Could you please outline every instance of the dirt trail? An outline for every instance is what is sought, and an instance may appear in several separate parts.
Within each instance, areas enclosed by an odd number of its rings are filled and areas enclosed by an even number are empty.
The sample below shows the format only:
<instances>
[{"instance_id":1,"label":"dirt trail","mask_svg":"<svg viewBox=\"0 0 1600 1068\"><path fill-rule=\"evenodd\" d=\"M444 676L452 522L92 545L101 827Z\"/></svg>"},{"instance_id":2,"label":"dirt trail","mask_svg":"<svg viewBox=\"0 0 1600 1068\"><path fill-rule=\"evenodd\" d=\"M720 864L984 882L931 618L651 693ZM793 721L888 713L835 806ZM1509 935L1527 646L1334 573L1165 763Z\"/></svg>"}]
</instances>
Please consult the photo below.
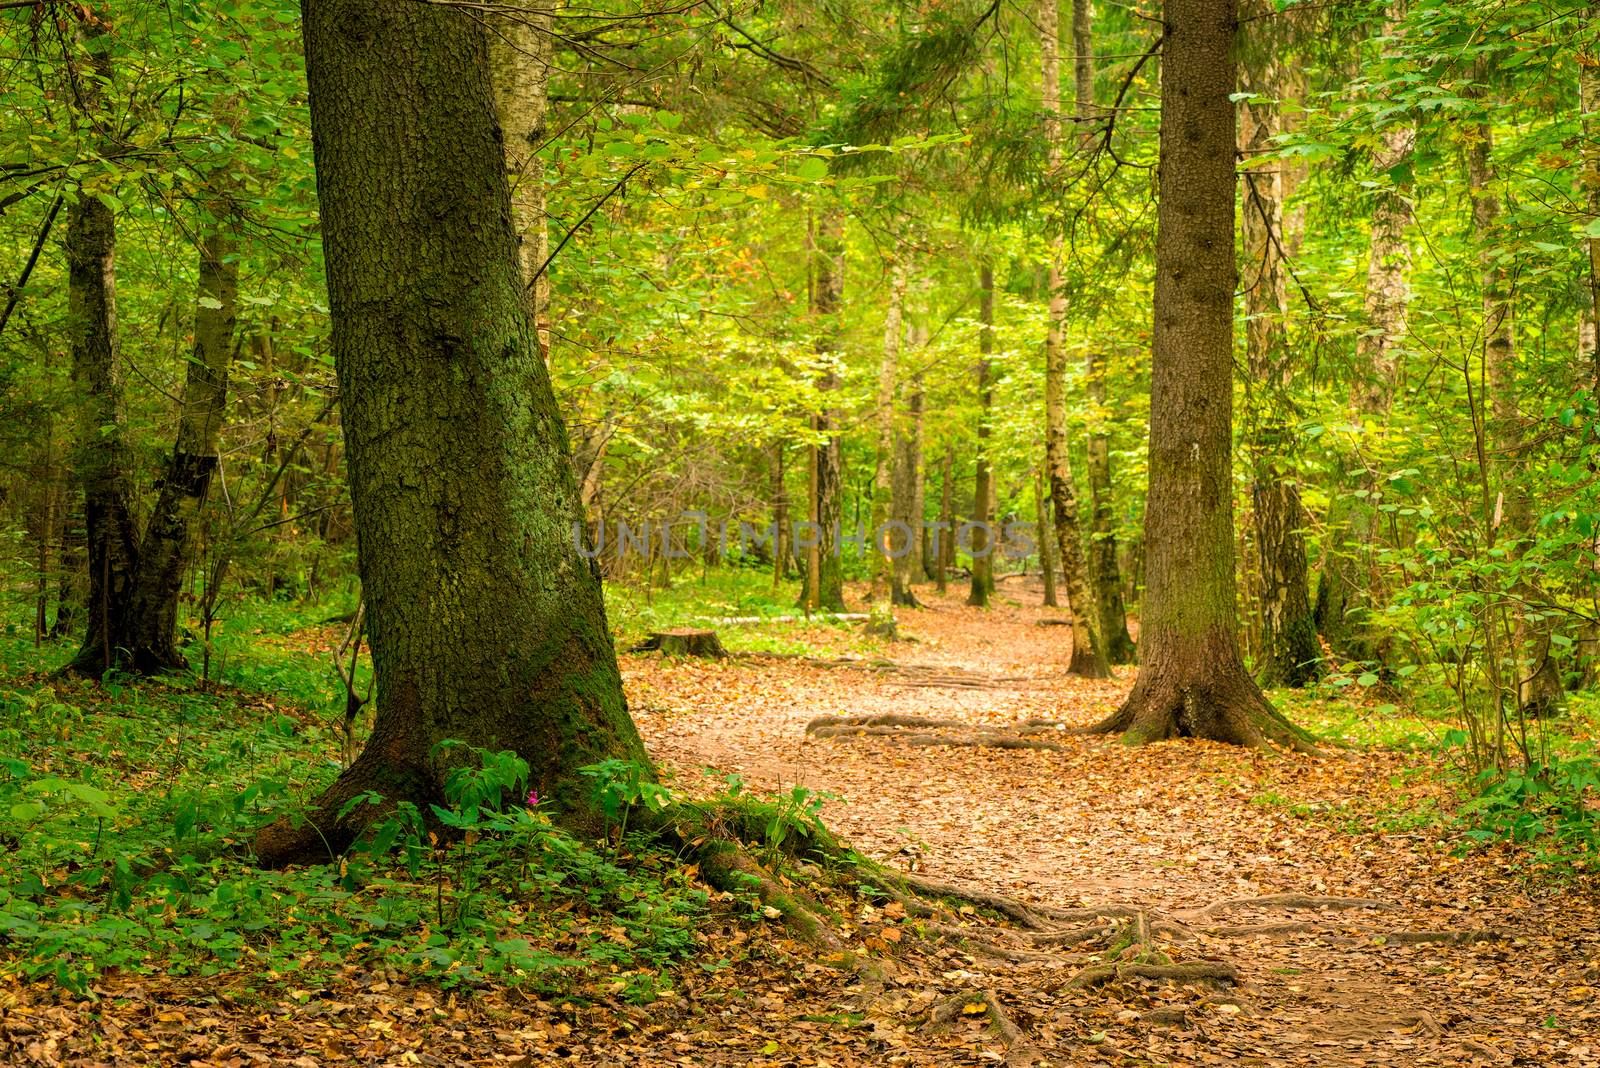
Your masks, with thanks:
<instances>
[{"instance_id":1,"label":"dirt trail","mask_svg":"<svg viewBox=\"0 0 1600 1068\"><path fill-rule=\"evenodd\" d=\"M1065 986L1076 970L1047 962L969 962L1022 1022L1048 1063L1392 1065L1459 1064L1600 1064L1599 958L1595 900L1576 891L1541 891L1518 882L1516 855L1497 851L1456 858L1427 835L1340 828L1340 807L1373 813L1410 786L1398 785L1413 758L1381 751L1328 760L1251 753L1208 743L1175 742L1131 750L1108 739L1055 733L1058 750L909 747L890 737L810 738L805 726L818 716L895 713L1003 727L1041 716L1086 725L1116 706L1133 676L1092 684L1063 675L1068 629L1038 624L1060 613L1037 607L1037 592L1007 583L996 609L978 612L949 597L900 615L904 634L881 661L847 663L752 657L717 663L627 659L630 698L653 754L691 782L707 765L769 790L800 784L839 796L825 811L828 824L871 855L926 874L1061 907L1131 905L1213 932L1175 944L1183 959L1226 959L1241 970L1238 989L1207 995L1141 979L1087 992ZM1371 899L1390 907L1313 908L1227 902L1278 894ZM1507 937L1457 944L1436 940L1482 930Z\"/></svg>"}]
</instances>

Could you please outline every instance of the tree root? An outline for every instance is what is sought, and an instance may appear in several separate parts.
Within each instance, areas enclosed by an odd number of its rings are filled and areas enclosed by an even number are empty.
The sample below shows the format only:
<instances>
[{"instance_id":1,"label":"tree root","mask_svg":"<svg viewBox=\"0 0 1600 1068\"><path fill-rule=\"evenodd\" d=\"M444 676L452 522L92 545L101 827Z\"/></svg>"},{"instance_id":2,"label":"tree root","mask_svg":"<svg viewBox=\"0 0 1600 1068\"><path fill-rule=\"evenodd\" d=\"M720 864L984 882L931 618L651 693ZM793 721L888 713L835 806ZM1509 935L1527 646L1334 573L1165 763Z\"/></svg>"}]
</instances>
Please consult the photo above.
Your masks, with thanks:
<instances>
[{"instance_id":1,"label":"tree root","mask_svg":"<svg viewBox=\"0 0 1600 1068\"><path fill-rule=\"evenodd\" d=\"M980 1006L1007 1048L1004 1063L1009 1068L1023 1068L1043 1058L1043 1053L1029 1041L1025 1034L1005 1010L994 993L989 988L958 993L935 1005L929 1014L928 1025L935 1026L948 1023L968 1014L968 1006Z\"/></svg>"},{"instance_id":2,"label":"tree root","mask_svg":"<svg viewBox=\"0 0 1600 1068\"><path fill-rule=\"evenodd\" d=\"M1013 898L970 887L963 887L928 879L912 874L882 870L889 880L924 896L939 899L960 901L990 910L1010 919L1026 929L1040 931L1051 929L1052 925L1040 916L1033 907ZM873 884L883 888L882 882L874 879Z\"/></svg>"},{"instance_id":3,"label":"tree root","mask_svg":"<svg viewBox=\"0 0 1600 1068\"><path fill-rule=\"evenodd\" d=\"M1371 909L1393 911L1398 909L1397 905L1379 899L1291 893L1280 893L1248 898L1229 899L1213 903L1194 911L1192 915L1201 918L1234 908L1293 909Z\"/></svg>"},{"instance_id":4,"label":"tree root","mask_svg":"<svg viewBox=\"0 0 1600 1068\"><path fill-rule=\"evenodd\" d=\"M809 722L805 733L819 737L831 737L868 732L875 728L903 728L914 727L928 729L967 727L962 721L895 714L867 714L835 717L820 717Z\"/></svg>"},{"instance_id":5,"label":"tree root","mask_svg":"<svg viewBox=\"0 0 1600 1068\"><path fill-rule=\"evenodd\" d=\"M1130 963L1099 965L1084 969L1067 984L1073 988L1088 988L1111 982L1134 978L1189 983L1202 983L1211 982L1232 984L1238 982L1238 973L1235 967L1225 962L1212 961L1174 964L1142 964Z\"/></svg>"},{"instance_id":6,"label":"tree root","mask_svg":"<svg viewBox=\"0 0 1600 1068\"><path fill-rule=\"evenodd\" d=\"M955 942L970 953L1020 964L1043 963L1061 963L1064 959L1061 954L1020 949L1004 945L998 942L977 938L973 929L940 923L928 923L921 926L928 932L941 938Z\"/></svg>"},{"instance_id":7,"label":"tree root","mask_svg":"<svg viewBox=\"0 0 1600 1068\"><path fill-rule=\"evenodd\" d=\"M1068 748L1060 743L1031 737L1056 728L1024 725L1014 731L1003 731L959 721L892 714L817 718L806 727L808 735L820 738L851 736L878 736L892 738L900 744L915 746L938 746L1046 750L1060 750ZM963 733L930 733L949 729Z\"/></svg>"},{"instance_id":8,"label":"tree root","mask_svg":"<svg viewBox=\"0 0 1600 1068\"><path fill-rule=\"evenodd\" d=\"M1377 932L1374 937L1381 938L1386 944L1401 945L1436 944L1457 945L1510 940L1513 936L1509 933L1490 929L1455 931L1413 931Z\"/></svg>"}]
</instances>

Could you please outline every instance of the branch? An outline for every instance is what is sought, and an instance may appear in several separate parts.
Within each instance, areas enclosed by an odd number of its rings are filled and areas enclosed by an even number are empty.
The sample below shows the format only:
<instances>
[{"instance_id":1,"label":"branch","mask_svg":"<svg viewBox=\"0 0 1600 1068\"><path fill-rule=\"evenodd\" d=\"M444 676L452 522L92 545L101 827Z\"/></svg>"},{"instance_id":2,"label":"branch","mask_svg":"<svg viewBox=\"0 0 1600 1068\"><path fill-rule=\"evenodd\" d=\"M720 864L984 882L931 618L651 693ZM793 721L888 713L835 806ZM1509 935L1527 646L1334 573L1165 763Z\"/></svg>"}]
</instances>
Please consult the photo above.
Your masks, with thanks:
<instances>
[{"instance_id":1,"label":"branch","mask_svg":"<svg viewBox=\"0 0 1600 1068\"><path fill-rule=\"evenodd\" d=\"M47 213L28 258L16 283L9 288L9 294L6 306L0 316L0 334L2 334L37 263L62 203L62 196L58 193Z\"/></svg>"},{"instance_id":2,"label":"branch","mask_svg":"<svg viewBox=\"0 0 1600 1068\"><path fill-rule=\"evenodd\" d=\"M604 204L623 188L629 179L648 165L648 160L635 165L604 194L566 234L529 280L526 287L531 289L573 237L593 216Z\"/></svg>"}]
</instances>

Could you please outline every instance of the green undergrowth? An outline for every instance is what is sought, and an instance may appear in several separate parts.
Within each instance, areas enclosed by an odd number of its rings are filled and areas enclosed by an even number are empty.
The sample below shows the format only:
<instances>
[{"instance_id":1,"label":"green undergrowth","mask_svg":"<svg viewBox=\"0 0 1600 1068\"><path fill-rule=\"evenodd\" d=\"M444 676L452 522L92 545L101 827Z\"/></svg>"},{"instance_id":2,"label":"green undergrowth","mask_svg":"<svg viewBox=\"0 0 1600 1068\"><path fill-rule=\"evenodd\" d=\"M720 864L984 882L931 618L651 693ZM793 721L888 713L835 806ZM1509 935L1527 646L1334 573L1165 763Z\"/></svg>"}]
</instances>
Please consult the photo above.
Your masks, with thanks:
<instances>
[{"instance_id":1,"label":"green undergrowth","mask_svg":"<svg viewBox=\"0 0 1600 1068\"><path fill-rule=\"evenodd\" d=\"M814 614L808 619L797 606L800 582L789 578L774 586L770 570L750 567L728 566L684 573L666 589L618 580L605 585L607 612L620 649L630 648L652 631L688 627L714 629L729 652L793 656L863 654L881 653L883 641L864 635L861 620L842 620L831 614Z\"/></svg>"},{"instance_id":2,"label":"green undergrowth","mask_svg":"<svg viewBox=\"0 0 1600 1068\"><path fill-rule=\"evenodd\" d=\"M1447 712L1433 712L1417 706L1373 699L1357 685L1355 698L1325 686L1304 691L1275 691L1271 697L1291 719L1320 737L1344 746L1387 748L1412 757L1380 792L1354 791L1336 800L1298 798L1291 787L1278 783L1251 798L1256 805L1285 808L1297 817L1325 820L1350 833L1425 833L1455 844L1460 851L1503 842L1526 850L1530 871L1559 879L1600 871L1600 759L1594 739L1600 738L1600 700L1590 693L1572 694L1558 716L1509 724L1516 758L1499 767L1474 767L1469 755L1469 739Z\"/></svg>"},{"instance_id":3,"label":"green undergrowth","mask_svg":"<svg viewBox=\"0 0 1600 1068\"><path fill-rule=\"evenodd\" d=\"M36 673L65 657L67 649L9 647L11 671L0 684L0 971L90 994L99 978L119 972L201 976L241 974L300 988L353 967L391 971L454 988L494 984L558 993L600 976L617 995L644 1003L669 989L671 968L700 952L697 931L710 909L759 919L755 892L710 895L685 859L636 830L628 815L679 802L631 766L612 762L585 769L598 803L616 818L605 840L583 840L553 825L525 786L526 766L512 754L474 753L452 781L443 804L421 813L403 804L363 846L335 863L274 872L256 868L248 850L256 826L301 811L337 773L341 739L332 719L344 696L327 654L308 649L296 634L311 613L274 609L251 621L220 686L193 679L66 681ZM729 785L726 809L770 824L768 841L817 825L810 797L756 798Z\"/></svg>"}]
</instances>

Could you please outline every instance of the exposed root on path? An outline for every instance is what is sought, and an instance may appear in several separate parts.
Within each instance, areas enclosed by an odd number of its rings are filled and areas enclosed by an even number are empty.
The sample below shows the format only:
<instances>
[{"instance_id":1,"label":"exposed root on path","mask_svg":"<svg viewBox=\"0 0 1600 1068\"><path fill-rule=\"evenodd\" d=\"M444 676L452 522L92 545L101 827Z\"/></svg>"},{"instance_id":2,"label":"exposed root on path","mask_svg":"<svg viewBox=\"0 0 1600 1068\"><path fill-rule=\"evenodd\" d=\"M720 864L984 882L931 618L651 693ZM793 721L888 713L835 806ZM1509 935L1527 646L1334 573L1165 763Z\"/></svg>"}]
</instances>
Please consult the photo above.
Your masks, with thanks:
<instances>
[{"instance_id":1,"label":"exposed root on path","mask_svg":"<svg viewBox=\"0 0 1600 1068\"><path fill-rule=\"evenodd\" d=\"M900 744L912 746L936 746L1047 750L1065 750L1067 745L1038 736L1057 731L1058 725L1032 722L1018 725L1014 730L1003 730L977 726L961 721L894 714L890 715L861 715L817 718L807 725L807 734L819 738L833 738L849 736L872 736L889 738Z\"/></svg>"},{"instance_id":2,"label":"exposed root on path","mask_svg":"<svg viewBox=\"0 0 1600 1068\"><path fill-rule=\"evenodd\" d=\"M1281 893L1255 897L1228 899L1207 905L1192 913L1197 919L1235 908L1253 908L1295 910L1302 909L1326 909L1330 910L1367 909L1393 911L1398 909L1397 905L1379 899L1291 893Z\"/></svg>"},{"instance_id":3,"label":"exposed root on path","mask_svg":"<svg viewBox=\"0 0 1600 1068\"><path fill-rule=\"evenodd\" d=\"M1042 1052L1033 1044L1005 1010L992 990L983 989L974 991L965 991L952 996L939 1003L930 1011L928 1021L931 1026L946 1024L970 1013L971 1008L981 1008L1006 1046L1005 1065L1020 1068L1034 1064L1043 1058Z\"/></svg>"},{"instance_id":4,"label":"exposed root on path","mask_svg":"<svg viewBox=\"0 0 1600 1068\"><path fill-rule=\"evenodd\" d=\"M1074 988L1088 988L1116 980L1135 979L1148 979L1184 983L1223 983L1232 984L1238 982L1238 971L1233 965L1218 961L1202 961L1182 964L1122 964L1093 966L1085 969L1068 982L1068 986Z\"/></svg>"}]
</instances>

